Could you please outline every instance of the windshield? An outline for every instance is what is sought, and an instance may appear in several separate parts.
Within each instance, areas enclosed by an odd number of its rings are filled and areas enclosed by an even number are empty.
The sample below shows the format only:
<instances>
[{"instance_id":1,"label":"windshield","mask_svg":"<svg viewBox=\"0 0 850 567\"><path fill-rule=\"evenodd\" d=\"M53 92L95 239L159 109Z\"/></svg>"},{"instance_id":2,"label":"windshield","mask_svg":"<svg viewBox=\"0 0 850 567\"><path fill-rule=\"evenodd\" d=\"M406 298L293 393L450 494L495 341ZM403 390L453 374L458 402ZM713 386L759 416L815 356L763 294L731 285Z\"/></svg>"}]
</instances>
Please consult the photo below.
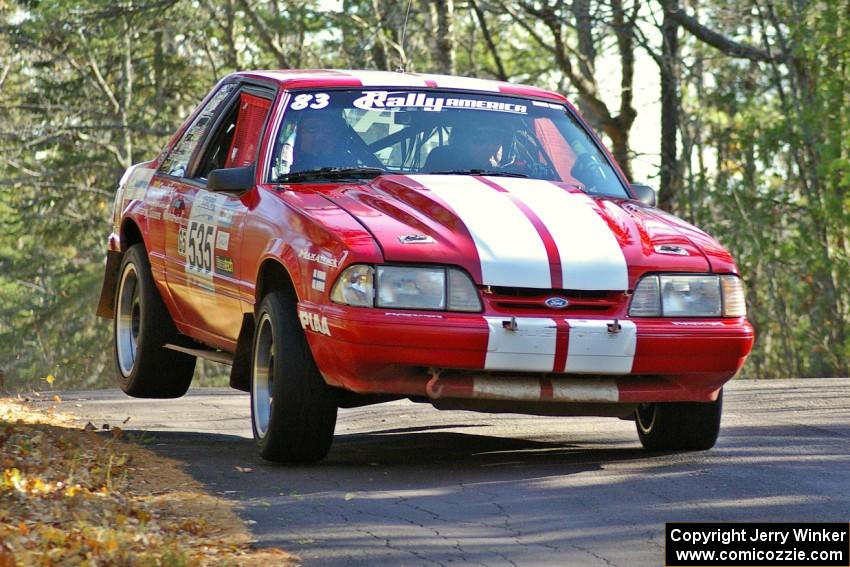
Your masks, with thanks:
<instances>
[{"instance_id":1,"label":"windshield","mask_svg":"<svg viewBox=\"0 0 850 567\"><path fill-rule=\"evenodd\" d=\"M410 174L471 174L504 175L559 181L574 185L587 192L626 197L627 193L606 157L563 105L527 99L481 93L462 93L434 90L359 90L299 91L292 94L277 133L270 174L272 180L307 180L310 173L329 168L351 172L361 168L368 172Z\"/></svg>"}]
</instances>

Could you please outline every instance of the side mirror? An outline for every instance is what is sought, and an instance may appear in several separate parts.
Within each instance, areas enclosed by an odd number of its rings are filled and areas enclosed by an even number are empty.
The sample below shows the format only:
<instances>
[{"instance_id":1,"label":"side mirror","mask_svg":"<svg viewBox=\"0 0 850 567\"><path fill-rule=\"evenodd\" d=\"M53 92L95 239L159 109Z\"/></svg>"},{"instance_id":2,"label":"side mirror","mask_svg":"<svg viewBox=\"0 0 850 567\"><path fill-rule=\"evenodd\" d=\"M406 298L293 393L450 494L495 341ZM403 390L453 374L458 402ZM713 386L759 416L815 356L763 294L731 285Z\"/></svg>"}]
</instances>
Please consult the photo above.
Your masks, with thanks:
<instances>
[{"instance_id":1,"label":"side mirror","mask_svg":"<svg viewBox=\"0 0 850 567\"><path fill-rule=\"evenodd\" d=\"M651 186L640 184L632 184L631 187L632 191L639 201L650 206L655 206L657 201L655 191Z\"/></svg>"},{"instance_id":2,"label":"side mirror","mask_svg":"<svg viewBox=\"0 0 850 567\"><path fill-rule=\"evenodd\" d=\"M246 192L254 187L255 169L252 164L251 166L221 169L212 170L208 175L207 184L207 190L216 192L228 192L239 193Z\"/></svg>"}]
</instances>

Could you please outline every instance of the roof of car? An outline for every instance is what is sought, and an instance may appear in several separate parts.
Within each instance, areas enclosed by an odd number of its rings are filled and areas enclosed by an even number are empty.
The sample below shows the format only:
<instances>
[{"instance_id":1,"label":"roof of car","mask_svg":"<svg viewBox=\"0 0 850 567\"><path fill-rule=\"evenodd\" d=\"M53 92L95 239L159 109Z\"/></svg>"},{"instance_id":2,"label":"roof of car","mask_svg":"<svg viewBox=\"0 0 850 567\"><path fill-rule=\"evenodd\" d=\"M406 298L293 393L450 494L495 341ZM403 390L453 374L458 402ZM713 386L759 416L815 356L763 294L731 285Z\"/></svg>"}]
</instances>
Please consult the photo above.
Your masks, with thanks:
<instances>
[{"instance_id":1,"label":"roof of car","mask_svg":"<svg viewBox=\"0 0 850 567\"><path fill-rule=\"evenodd\" d=\"M448 75L408 73L368 70L347 70L307 69L305 70L261 70L236 73L235 76L248 77L274 81L286 89L307 88L363 87L399 87L440 88L508 94L521 96L553 99L563 103L566 99L557 93L536 87L491 80Z\"/></svg>"}]
</instances>

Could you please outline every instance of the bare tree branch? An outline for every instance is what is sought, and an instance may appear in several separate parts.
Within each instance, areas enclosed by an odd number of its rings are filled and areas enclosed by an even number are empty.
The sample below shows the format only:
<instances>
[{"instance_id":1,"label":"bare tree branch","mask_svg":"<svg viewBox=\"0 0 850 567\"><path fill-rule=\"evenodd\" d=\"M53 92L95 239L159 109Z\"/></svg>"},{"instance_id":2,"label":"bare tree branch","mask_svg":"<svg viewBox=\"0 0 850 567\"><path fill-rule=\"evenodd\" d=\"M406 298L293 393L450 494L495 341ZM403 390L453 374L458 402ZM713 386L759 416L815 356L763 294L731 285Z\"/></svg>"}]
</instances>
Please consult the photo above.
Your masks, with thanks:
<instances>
[{"instance_id":1,"label":"bare tree branch","mask_svg":"<svg viewBox=\"0 0 850 567\"><path fill-rule=\"evenodd\" d=\"M509 7L505 2L500 2L500 7L513 18L513 20L517 23L544 49L554 55L556 54L556 50L544 40L536 30L521 18L517 12Z\"/></svg>"},{"instance_id":2,"label":"bare tree branch","mask_svg":"<svg viewBox=\"0 0 850 567\"><path fill-rule=\"evenodd\" d=\"M768 62L773 59L769 53L763 50L737 42L705 26L681 9L668 11L668 16L700 40L711 46L732 57L741 58L762 62Z\"/></svg>"},{"instance_id":3,"label":"bare tree branch","mask_svg":"<svg viewBox=\"0 0 850 567\"><path fill-rule=\"evenodd\" d=\"M93 58L88 41L82 28L77 30L83 45L87 64L92 73L92 76L96 84L107 98L113 109L116 114L121 113L121 106L114 93L105 80L96 61ZM72 58L68 57L69 64Z\"/></svg>"},{"instance_id":4,"label":"bare tree branch","mask_svg":"<svg viewBox=\"0 0 850 567\"><path fill-rule=\"evenodd\" d=\"M480 25L483 36L490 52L495 62L497 69L496 75L499 80L508 81L508 76L506 72L500 56L497 50L488 26L485 15L475 0L469 0L471 6Z\"/></svg>"},{"instance_id":5,"label":"bare tree branch","mask_svg":"<svg viewBox=\"0 0 850 567\"><path fill-rule=\"evenodd\" d=\"M92 144L105 150L114 156L121 167L126 168L126 164L125 157L122 153L119 148L102 140L99 136L91 136L83 132L77 132L76 135L78 139Z\"/></svg>"},{"instance_id":6,"label":"bare tree branch","mask_svg":"<svg viewBox=\"0 0 850 567\"><path fill-rule=\"evenodd\" d=\"M10 69L13 66L7 60L7 62L0 71L0 90L7 79Z\"/></svg>"},{"instance_id":7,"label":"bare tree branch","mask_svg":"<svg viewBox=\"0 0 850 567\"><path fill-rule=\"evenodd\" d=\"M291 68L290 62L278 42L274 39L268 26L257 14L254 8L249 4L247 0L239 0L239 3L254 26L262 41L275 57L283 68Z\"/></svg>"}]
</instances>

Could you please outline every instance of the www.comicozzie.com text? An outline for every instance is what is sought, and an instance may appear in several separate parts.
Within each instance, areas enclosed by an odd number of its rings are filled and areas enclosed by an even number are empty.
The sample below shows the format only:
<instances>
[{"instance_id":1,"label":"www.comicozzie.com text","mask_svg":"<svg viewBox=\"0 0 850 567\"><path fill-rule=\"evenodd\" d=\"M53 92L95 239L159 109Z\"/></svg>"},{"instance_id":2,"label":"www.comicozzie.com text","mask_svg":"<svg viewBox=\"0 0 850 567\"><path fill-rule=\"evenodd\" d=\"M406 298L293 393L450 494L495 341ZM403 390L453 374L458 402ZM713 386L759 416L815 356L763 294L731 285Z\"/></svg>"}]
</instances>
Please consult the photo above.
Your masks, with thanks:
<instances>
[{"instance_id":1,"label":"www.comicozzie.com text","mask_svg":"<svg viewBox=\"0 0 850 567\"><path fill-rule=\"evenodd\" d=\"M776 542L785 545L793 533L794 541L801 542L841 542L846 541L847 532L824 529L818 530L807 528L788 530L769 530L741 528L733 529L717 529L706 531L692 531L675 528L670 533L670 540L675 541L682 541L696 544L703 543L720 543L726 545L733 542Z\"/></svg>"}]
</instances>

